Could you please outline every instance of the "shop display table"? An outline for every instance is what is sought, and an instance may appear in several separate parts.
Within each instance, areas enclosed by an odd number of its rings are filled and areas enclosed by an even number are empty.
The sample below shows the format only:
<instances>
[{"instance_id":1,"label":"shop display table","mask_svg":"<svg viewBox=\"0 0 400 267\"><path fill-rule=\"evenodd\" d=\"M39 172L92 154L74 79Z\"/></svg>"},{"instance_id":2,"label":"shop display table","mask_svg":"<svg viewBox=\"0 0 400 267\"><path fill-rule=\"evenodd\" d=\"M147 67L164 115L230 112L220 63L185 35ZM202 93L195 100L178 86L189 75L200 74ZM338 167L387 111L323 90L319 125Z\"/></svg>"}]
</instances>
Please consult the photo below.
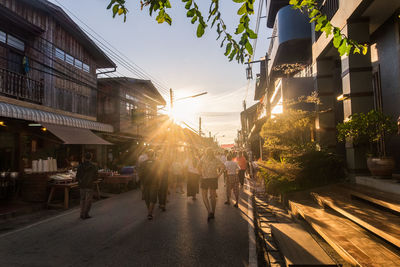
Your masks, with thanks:
<instances>
[{"instance_id":1,"label":"shop display table","mask_svg":"<svg viewBox=\"0 0 400 267\"><path fill-rule=\"evenodd\" d=\"M103 176L103 183L106 184L111 184L118 185L119 187L120 192L121 190L121 186L125 186L124 187L127 191L129 182L133 181L134 183L134 176L132 175L115 175L111 176Z\"/></svg>"},{"instance_id":2,"label":"shop display table","mask_svg":"<svg viewBox=\"0 0 400 267\"><path fill-rule=\"evenodd\" d=\"M57 207L60 205L56 205L51 203L53 199L55 190L58 189L64 189L64 206L63 204L64 209L68 209L69 207L69 193L71 189L79 187L78 182L71 182L73 183L58 184L54 183L50 184L51 190L50 188L50 193L48 197L47 203L47 207ZM100 199L100 191L99 186L100 180L98 180L94 182L96 189L95 188L97 200L98 199Z\"/></svg>"}]
</instances>

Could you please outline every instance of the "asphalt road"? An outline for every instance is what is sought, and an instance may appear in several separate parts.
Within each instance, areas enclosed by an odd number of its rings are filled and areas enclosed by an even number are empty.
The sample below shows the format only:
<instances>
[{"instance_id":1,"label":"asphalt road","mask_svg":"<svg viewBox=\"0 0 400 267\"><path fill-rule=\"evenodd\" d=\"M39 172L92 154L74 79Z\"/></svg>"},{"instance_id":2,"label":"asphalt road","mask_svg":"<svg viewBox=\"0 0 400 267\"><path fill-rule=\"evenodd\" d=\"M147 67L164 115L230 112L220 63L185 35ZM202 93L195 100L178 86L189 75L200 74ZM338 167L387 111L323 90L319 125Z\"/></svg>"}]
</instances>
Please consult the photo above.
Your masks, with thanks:
<instances>
[{"instance_id":1,"label":"asphalt road","mask_svg":"<svg viewBox=\"0 0 400 267\"><path fill-rule=\"evenodd\" d=\"M207 222L207 213L200 196L197 201L193 201L185 196L174 193L167 207L167 212L162 212L157 209L153 221L147 221L145 205L138 190L125 193L95 203L91 212L92 218L84 221L79 218L79 210L75 208L58 215L0 235L0 266L154 266L255 266L255 250L253 241L251 224L249 225L248 198L247 190L242 191L239 209L224 204L225 198L223 182L220 180L215 221Z\"/></svg>"}]
</instances>

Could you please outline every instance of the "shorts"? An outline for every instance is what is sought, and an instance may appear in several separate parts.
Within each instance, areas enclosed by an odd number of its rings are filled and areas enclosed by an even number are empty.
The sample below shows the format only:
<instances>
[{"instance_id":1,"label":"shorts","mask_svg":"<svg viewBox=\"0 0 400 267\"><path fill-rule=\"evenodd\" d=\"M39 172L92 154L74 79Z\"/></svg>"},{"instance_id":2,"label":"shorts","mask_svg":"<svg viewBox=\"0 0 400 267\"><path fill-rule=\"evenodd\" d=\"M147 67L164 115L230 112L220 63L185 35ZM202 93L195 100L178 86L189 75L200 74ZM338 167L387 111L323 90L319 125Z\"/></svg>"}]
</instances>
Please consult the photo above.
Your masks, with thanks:
<instances>
[{"instance_id":1,"label":"shorts","mask_svg":"<svg viewBox=\"0 0 400 267\"><path fill-rule=\"evenodd\" d=\"M218 178L205 178L201 179L201 188L204 189L211 189L215 190L218 189Z\"/></svg>"}]
</instances>

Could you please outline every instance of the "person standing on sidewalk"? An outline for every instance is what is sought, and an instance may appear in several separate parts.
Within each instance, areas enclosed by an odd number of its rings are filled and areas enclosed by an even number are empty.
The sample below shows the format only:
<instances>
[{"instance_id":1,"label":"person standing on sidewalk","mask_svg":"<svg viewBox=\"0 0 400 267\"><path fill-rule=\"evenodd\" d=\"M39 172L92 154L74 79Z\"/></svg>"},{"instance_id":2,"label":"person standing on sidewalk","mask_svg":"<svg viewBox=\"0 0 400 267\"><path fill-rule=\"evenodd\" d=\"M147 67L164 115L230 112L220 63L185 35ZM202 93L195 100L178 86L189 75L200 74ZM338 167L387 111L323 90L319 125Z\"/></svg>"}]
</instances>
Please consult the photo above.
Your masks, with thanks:
<instances>
[{"instance_id":1,"label":"person standing on sidewalk","mask_svg":"<svg viewBox=\"0 0 400 267\"><path fill-rule=\"evenodd\" d=\"M239 177L239 181L242 188L244 186L244 182L245 174L247 167L247 161L243 154L243 152L240 152L239 155L236 160L240 168L238 175Z\"/></svg>"},{"instance_id":2,"label":"person standing on sidewalk","mask_svg":"<svg viewBox=\"0 0 400 267\"><path fill-rule=\"evenodd\" d=\"M219 172L225 170L225 166L221 162L220 160L216 158L212 149L208 148L206 151L205 155L202 159L200 163L201 177L201 185L202 195L203 201L208 212L208 216L207 221L215 218L216 196L216 191L218 188L218 178L221 173ZM208 191L210 194L210 199L208 198Z\"/></svg>"},{"instance_id":3,"label":"person standing on sidewalk","mask_svg":"<svg viewBox=\"0 0 400 267\"><path fill-rule=\"evenodd\" d=\"M239 185L238 172L240 168L237 162L233 161L232 160L232 156L228 154L227 160L225 163L226 171L227 175L226 184L226 190L227 200L225 203L226 205L230 205L230 197L233 189L236 201L236 202L233 207L238 207L239 195Z\"/></svg>"},{"instance_id":4,"label":"person standing on sidewalk","mask_svg":"<svg viewBox=\"0 0 400 267\"><path fill-rule=\"evenodd\" d=\"M82 163L78 166L76 177L78 181L80 189L80 209L81 207L80 218L83 219L87 219L92 217L89 214L91 206L93 195L94 182L98 176L98 167L91 162L92 158L92 154L87 151L84 155L84 159Z\"/></svg>"},{"instance_id":5,"label":"person standing on sidewalk","mask_svg":"<svg viewBox=\"0 0 400 267\"><path fill-rule=\"evenodd\" d=\"M157 166L154 153L152 150L147 151L148 159L141 164L139 171L140 176L143 182L143 194L144 198L148 211L148 217L147 215L148 220L153 220L153 212L154 206L157 202L158 190L159 182L159 178L157 174Z\"/></svg>"}]
</instances>

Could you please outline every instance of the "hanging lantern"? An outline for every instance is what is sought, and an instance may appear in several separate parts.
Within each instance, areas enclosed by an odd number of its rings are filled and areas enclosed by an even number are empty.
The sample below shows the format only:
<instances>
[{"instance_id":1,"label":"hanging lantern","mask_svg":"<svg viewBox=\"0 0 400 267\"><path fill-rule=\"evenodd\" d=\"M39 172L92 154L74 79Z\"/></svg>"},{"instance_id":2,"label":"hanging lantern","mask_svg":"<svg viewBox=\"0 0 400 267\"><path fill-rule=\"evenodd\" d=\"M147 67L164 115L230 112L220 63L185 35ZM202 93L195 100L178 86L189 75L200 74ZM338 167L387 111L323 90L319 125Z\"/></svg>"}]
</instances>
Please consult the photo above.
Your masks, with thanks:
<instances>
[{"instance_id":1,"label":"hanging lantern","mask_svg":"<svg viewBox=\"0 0 400 267\"><path fill-rule=\"evenodd\" d=\"M246 69L246 74L247 80L249 80L253 79L252 73L252 69L250 65L248 65L248 67Z\"/></svg>"}]
</instances>

